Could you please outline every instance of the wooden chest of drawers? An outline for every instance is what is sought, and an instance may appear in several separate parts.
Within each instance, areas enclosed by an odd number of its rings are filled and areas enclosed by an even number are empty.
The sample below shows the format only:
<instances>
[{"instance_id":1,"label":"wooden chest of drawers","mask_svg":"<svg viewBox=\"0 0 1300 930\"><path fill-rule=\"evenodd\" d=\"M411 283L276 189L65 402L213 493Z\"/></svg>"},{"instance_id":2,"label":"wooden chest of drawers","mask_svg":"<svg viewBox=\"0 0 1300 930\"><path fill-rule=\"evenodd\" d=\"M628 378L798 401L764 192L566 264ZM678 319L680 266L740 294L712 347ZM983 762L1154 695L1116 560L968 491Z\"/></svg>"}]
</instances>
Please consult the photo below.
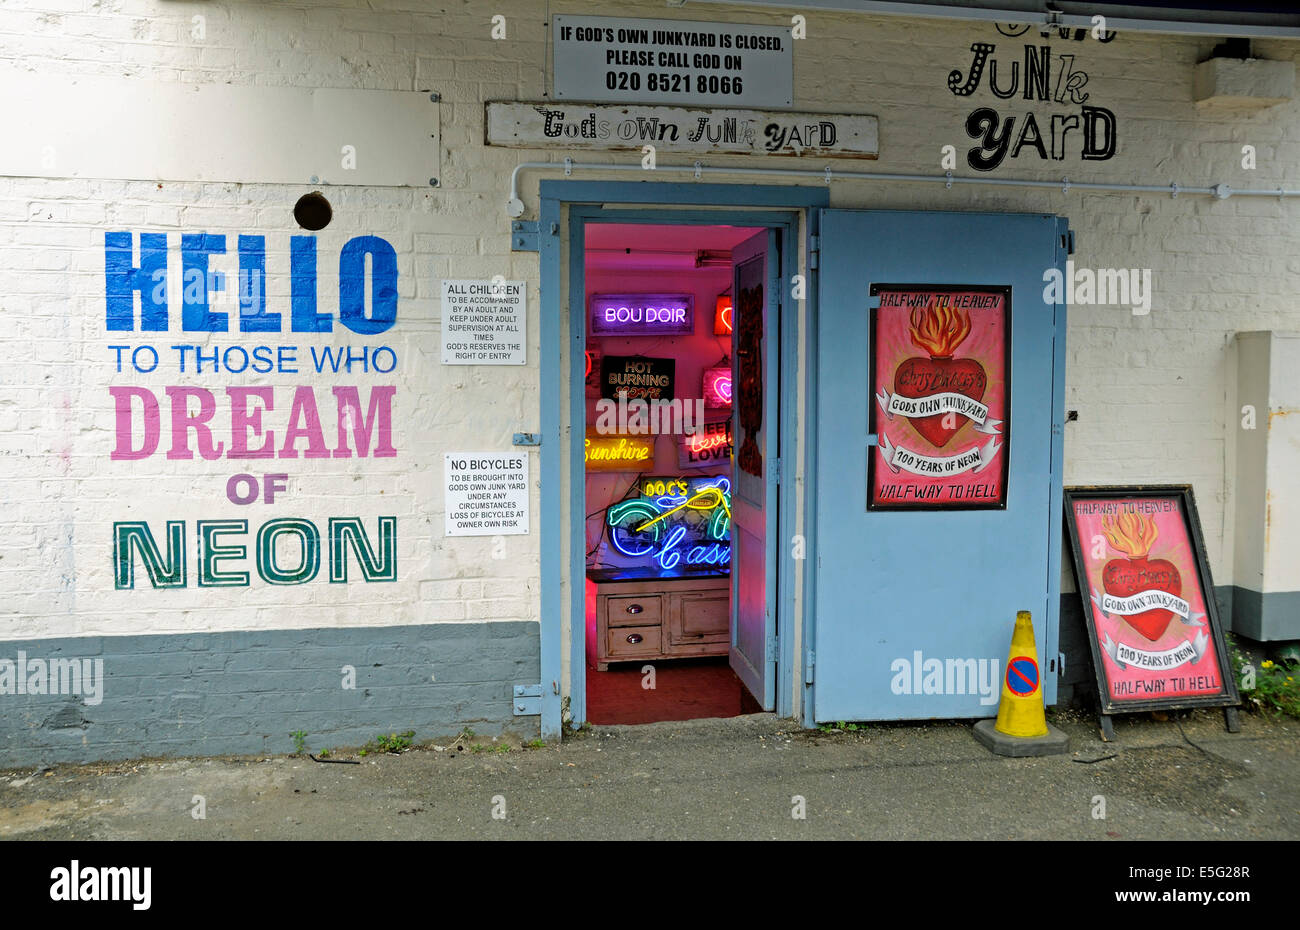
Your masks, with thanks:
<instances>
[{"instance_id":1,"label":"wooden chest of drawers","mask_svg":"<svg viewBox=\"0 0 1300 930\"><path fill-rule=\"evenodd\" d=\"M603 671L613 662L633 661L728 654L731 580L727 577L704 577L621 581L587 582L587 655L589 665Z\"/></svg>"}]
</instances>

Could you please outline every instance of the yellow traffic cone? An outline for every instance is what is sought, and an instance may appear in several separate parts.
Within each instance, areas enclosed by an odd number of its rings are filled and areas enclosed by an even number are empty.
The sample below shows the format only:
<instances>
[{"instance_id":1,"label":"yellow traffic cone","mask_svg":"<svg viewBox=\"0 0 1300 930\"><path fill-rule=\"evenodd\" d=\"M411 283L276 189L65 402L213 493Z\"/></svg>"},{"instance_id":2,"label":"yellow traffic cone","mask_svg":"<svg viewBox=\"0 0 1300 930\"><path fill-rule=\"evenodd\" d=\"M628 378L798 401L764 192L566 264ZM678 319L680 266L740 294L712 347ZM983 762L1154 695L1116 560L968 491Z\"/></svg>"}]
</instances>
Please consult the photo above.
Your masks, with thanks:
<instances>
[{"instance_id":1,"label":"yellow traffic cone","mask_svg":"<svg viewBox=\"0 0 1300 930\"><path fill-rule=\"evenodd\" d=\"M984 720L975 725L974 736L995 753L1012 756L1035 756L1064 752L1068 747L1068 736L1046 723L1041 686L1041 668L1034 636L1030 611L1018 611L1015 622L996 721Z\"/></svg>"},{"instance_id":2,"label":"yellow traffic cone","mask_svg":"<svg viewBox=\"0 0 1300 930\"><path fill-rule=\"evenodd\" d=\"M1022 738L1034 738L1044 736L1048 733L1040 684L1041 675L1030 612L1019 611L1016 619L1002 689L996 724L997 731L1006 735Z\"/></svg>"}]
</instances>

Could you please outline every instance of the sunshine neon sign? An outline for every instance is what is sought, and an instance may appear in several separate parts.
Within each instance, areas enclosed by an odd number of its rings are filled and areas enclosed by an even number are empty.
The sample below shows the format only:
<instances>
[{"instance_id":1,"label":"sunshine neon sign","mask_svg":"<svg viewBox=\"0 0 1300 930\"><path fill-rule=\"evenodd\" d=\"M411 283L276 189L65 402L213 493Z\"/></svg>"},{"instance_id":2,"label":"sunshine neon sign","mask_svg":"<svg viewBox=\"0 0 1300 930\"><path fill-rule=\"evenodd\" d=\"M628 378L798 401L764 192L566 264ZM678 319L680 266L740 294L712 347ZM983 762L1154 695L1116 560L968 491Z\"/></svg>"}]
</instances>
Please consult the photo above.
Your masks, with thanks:
<instances>
[{"instance_id":1,"label":"sunshine neon sign","mask_svg":"<svg viewBox=\"0 0 1300 930\"><path fill-rule=\"evenodd\" d=\"M633 470L653 461L654 447L654 437L603 436L589 432L584 441L584 454L585 466L588 471Z\"/></svg>"}]
</instances>

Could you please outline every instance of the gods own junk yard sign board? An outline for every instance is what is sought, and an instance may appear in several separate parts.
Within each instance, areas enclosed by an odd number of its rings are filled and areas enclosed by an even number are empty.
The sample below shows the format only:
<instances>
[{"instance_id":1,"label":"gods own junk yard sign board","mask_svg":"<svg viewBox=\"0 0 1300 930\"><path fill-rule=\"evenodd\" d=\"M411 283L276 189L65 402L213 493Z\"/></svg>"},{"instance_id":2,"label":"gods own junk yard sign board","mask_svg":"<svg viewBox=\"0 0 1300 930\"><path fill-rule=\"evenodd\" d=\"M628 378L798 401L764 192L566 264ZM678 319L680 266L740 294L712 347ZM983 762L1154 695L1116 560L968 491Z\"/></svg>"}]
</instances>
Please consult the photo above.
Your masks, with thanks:
<instances>
[{"instance_id":1,"label":"gods own junk yard sign board","mask_svg":"<svg viewBox=\"0 0 1300 930\"><path fill-rule=\"evenodd\" d=\"M653 144L660 154L713 154L829 158L876 158L878 154L878 119L872 115L653 105L531 102L489 102L486 106L486 137L487 145L518 148L549 148L640 152L643 145Z\"/></svg>"}]
</instances>

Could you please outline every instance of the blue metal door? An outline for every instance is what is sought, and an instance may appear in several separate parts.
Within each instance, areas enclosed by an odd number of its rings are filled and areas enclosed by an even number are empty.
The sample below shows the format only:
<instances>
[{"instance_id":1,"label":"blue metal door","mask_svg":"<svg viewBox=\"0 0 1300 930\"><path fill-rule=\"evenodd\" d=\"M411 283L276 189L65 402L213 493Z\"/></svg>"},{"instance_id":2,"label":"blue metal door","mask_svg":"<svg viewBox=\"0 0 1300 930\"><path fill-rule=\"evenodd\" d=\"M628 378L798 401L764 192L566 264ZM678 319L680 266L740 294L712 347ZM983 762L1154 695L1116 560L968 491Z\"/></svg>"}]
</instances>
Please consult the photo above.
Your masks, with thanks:
<instances>
[{"instance_id":1,"label":"blue metal door","mask_svg":"<svg viewBox=\"0 0 1300 930\"><path fill-rule=\"evenodd\" d=\"M773 710L775 694L776 570L777 539L774 530L778 499L779 345L776 231L768 228L733 248L733 364L732 417L733 447L731 512L732 561L731 566L732 610L730 665L764 710Z\"/></svg>"},{"instance_id":2,"label":"blue metal door","mask_svg":"<svg viewBox=\"0 0 1300 930\"><path fill-rule=\"evenodd\" d=\"M1065 270L1066 220L1042 215L823 210L819 219L819 313L817 343L815 589L815 616L810 658L815 721L994 717L1016 611L1032 611L1046 701L1055 701L1058 634L1065 307L1044 297L1048 270ZM884 458L897 453L881 437L903 435L899 419L877 419L878 434L871 434L871 404L885 404L871 388L872 313L881 313L872 289L900 282L912 287L983 287L1006 295L1009 307L1004 394L1009 404L1001 441L989 451L1005 457L1005 506L976 509L938 509L923 500L903 509L868 509L868 458L879 438ZM971 430L972 450L986 440Z\"/></svg>"}]
</instances>

